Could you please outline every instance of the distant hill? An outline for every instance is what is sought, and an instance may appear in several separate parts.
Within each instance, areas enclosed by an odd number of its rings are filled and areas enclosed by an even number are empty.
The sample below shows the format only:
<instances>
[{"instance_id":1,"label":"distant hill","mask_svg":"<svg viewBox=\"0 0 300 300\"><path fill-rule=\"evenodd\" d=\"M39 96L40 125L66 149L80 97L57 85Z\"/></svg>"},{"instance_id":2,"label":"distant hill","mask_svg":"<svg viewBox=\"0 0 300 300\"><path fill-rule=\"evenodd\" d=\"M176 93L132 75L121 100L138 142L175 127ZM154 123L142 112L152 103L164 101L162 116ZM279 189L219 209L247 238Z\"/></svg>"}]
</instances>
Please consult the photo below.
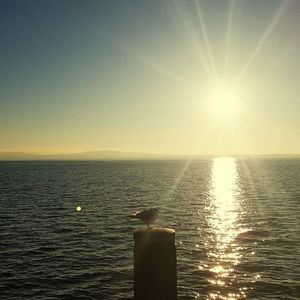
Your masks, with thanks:
<instances>
[{"instance_id":1,"label":"distant hill","mask_svg":"<svg viewBox=\"0 0 300 300\"><path fill-rule=\"evenodd\" d=\"M45 155L29 153L19 152L0 152L0 160L11 160L15 161L26 160L125 160L148 159L156 159L159 157L156 155L134 152L129 152L115 151L105 150L103 151L90 151L78 153L59 154L49 155Z\"/></svg>"},{"instance_id":2,"label":"distant hill","mask_svg":"<svg viewBox=\"0 0 300 300\"><path fill-rule=\"evenodd\" d=\"M127 152L107 150L101 151L89 151L78 153L55 154L51 155L44 155L31 153L19 152L0 152L0 161L35 161L42 160L40 161L54 160L52 161L59 160L191 160L198 160L218 157L221 155L174 155L152 154L143 153L135 152ZM253 155L247 156L231 155L227 155L229 156L238 158L242 159L259 158L300 158L300 156L296 154L292 155L286 155Z\"/></svg>"},{"instance_id":3,"label":"distant hill","mask_svg":"<svg viewBox=\"0 0 300 300\"><path fill-rule=\"evenodd\" d=\"M28 153L18 152L0 152L0 160L31 160L38 159L39 155L32 154Z\"/></svg>"}]
</instances>

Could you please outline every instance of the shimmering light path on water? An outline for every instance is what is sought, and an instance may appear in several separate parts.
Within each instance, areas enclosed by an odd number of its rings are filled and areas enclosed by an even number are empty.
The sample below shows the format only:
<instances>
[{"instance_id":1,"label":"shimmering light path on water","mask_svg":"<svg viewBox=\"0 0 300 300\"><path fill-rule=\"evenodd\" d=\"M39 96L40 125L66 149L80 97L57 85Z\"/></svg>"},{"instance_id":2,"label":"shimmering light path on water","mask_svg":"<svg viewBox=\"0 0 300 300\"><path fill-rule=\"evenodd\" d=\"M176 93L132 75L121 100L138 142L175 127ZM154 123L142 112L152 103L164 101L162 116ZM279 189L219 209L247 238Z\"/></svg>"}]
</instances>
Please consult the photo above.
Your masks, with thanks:
<instances>
[{"instance_id":1,"label":"shimmering light path on water","mask_svg":"<svg viewBox=\"0 0 300 300\"><path fill-rule=\"evenodd\" d=\"M207 209L209 213L207 217L211 231L207 238L206 244L208 248L209 266L209 270L212 275L208 280L214 287L209 294L209 299L237 299L245 295L242 286L237 290L229 291L233 281L237 281L236 277L232 275L235 267L239 262L240 256L240 246L236 239L240 230L238 225L241 208L238 200L236 196L238 192L236 163L234 158L216 158L213 162L211 175L212 179L212 185L210 198L211 202Z\"/></svg>"}]
</instances>

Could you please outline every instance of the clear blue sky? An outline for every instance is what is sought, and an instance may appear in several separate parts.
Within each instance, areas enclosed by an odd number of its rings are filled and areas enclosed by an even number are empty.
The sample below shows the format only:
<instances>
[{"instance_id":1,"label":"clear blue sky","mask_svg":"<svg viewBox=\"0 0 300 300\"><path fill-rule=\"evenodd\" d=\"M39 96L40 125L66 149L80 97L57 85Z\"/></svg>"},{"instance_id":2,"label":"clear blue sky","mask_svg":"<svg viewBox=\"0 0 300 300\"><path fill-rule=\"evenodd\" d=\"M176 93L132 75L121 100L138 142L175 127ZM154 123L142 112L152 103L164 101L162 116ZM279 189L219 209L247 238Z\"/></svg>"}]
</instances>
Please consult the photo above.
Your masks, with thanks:
<instances>
[{"instance_id":1,"label":"clear blue sky","mask_svg":"<svg viewBox=\"0 0 300 300\"><path fill-rule=\"evenodd\" d=\"M62 0L6 1L0 1L0 125L0 151L24 151L48 153L106 149L176 154L185 153L212 154L253 154L300 153L300 103L299 96L300 62L299 55L300 1L265 0L225 1L210 0L204 1L113 1L68 1ZM227 112L233 101L235 106L233 112Z\"/></svg>"}]
</instances>

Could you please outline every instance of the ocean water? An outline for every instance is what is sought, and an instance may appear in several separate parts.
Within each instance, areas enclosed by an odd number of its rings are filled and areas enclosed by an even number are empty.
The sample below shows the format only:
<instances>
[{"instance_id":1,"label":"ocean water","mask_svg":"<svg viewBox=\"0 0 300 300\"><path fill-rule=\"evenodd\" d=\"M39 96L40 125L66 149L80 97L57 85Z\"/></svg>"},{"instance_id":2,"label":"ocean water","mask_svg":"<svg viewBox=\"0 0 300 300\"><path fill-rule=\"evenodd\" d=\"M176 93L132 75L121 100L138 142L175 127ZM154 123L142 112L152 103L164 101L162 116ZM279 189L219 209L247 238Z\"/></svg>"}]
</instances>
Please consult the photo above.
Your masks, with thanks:
<instances>
[{"instance_id":1,"label":"ocean water","mask_svg":"<svg viewBox=\"0 0 300 300\"><path fill-rule=\"evenodd\" d=\"M197 161L138 161L42 162L0 162L0 299L133 299L133 230L144 225L127 218L128 214L144 208L159 207L161 214L155 225L176 228L177 265L178 273L178 299L300 299L300 159L254 159L217 158ZM81 211L75 210L80 205Z\"/></svg>"}]
</instances>

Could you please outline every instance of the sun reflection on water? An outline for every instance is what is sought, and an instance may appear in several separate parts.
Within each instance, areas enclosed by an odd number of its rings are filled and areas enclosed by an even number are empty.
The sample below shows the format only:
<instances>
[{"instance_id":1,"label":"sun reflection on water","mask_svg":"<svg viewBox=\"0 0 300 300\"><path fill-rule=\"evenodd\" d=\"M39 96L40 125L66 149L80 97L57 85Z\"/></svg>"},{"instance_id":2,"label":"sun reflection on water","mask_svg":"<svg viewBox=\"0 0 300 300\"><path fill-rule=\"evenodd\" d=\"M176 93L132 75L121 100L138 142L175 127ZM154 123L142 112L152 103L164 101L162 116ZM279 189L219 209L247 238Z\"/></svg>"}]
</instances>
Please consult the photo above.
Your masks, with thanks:
<instances>
[{"instance_id":1,"label":"sun reflection on water","mask_svg":"<svg viewBox=\"0 0 300 300\"><path fill-rule=\"evenodd\" d=\"M236 166L236 162L234 158L217 158L213 160L211 184L211 200L207 210L207 220L209 228L209 232L207 236L207 241L208 269L210 273L208 299L239 299L245 297L245 291L236 287L236 277L234 274L235 268L239 263L241 256L240 252L241 248L235 239L239 233L238 222L241 210L237 197L238 187L237 183L238 177Z\"/></svg>"}]
</instances>

